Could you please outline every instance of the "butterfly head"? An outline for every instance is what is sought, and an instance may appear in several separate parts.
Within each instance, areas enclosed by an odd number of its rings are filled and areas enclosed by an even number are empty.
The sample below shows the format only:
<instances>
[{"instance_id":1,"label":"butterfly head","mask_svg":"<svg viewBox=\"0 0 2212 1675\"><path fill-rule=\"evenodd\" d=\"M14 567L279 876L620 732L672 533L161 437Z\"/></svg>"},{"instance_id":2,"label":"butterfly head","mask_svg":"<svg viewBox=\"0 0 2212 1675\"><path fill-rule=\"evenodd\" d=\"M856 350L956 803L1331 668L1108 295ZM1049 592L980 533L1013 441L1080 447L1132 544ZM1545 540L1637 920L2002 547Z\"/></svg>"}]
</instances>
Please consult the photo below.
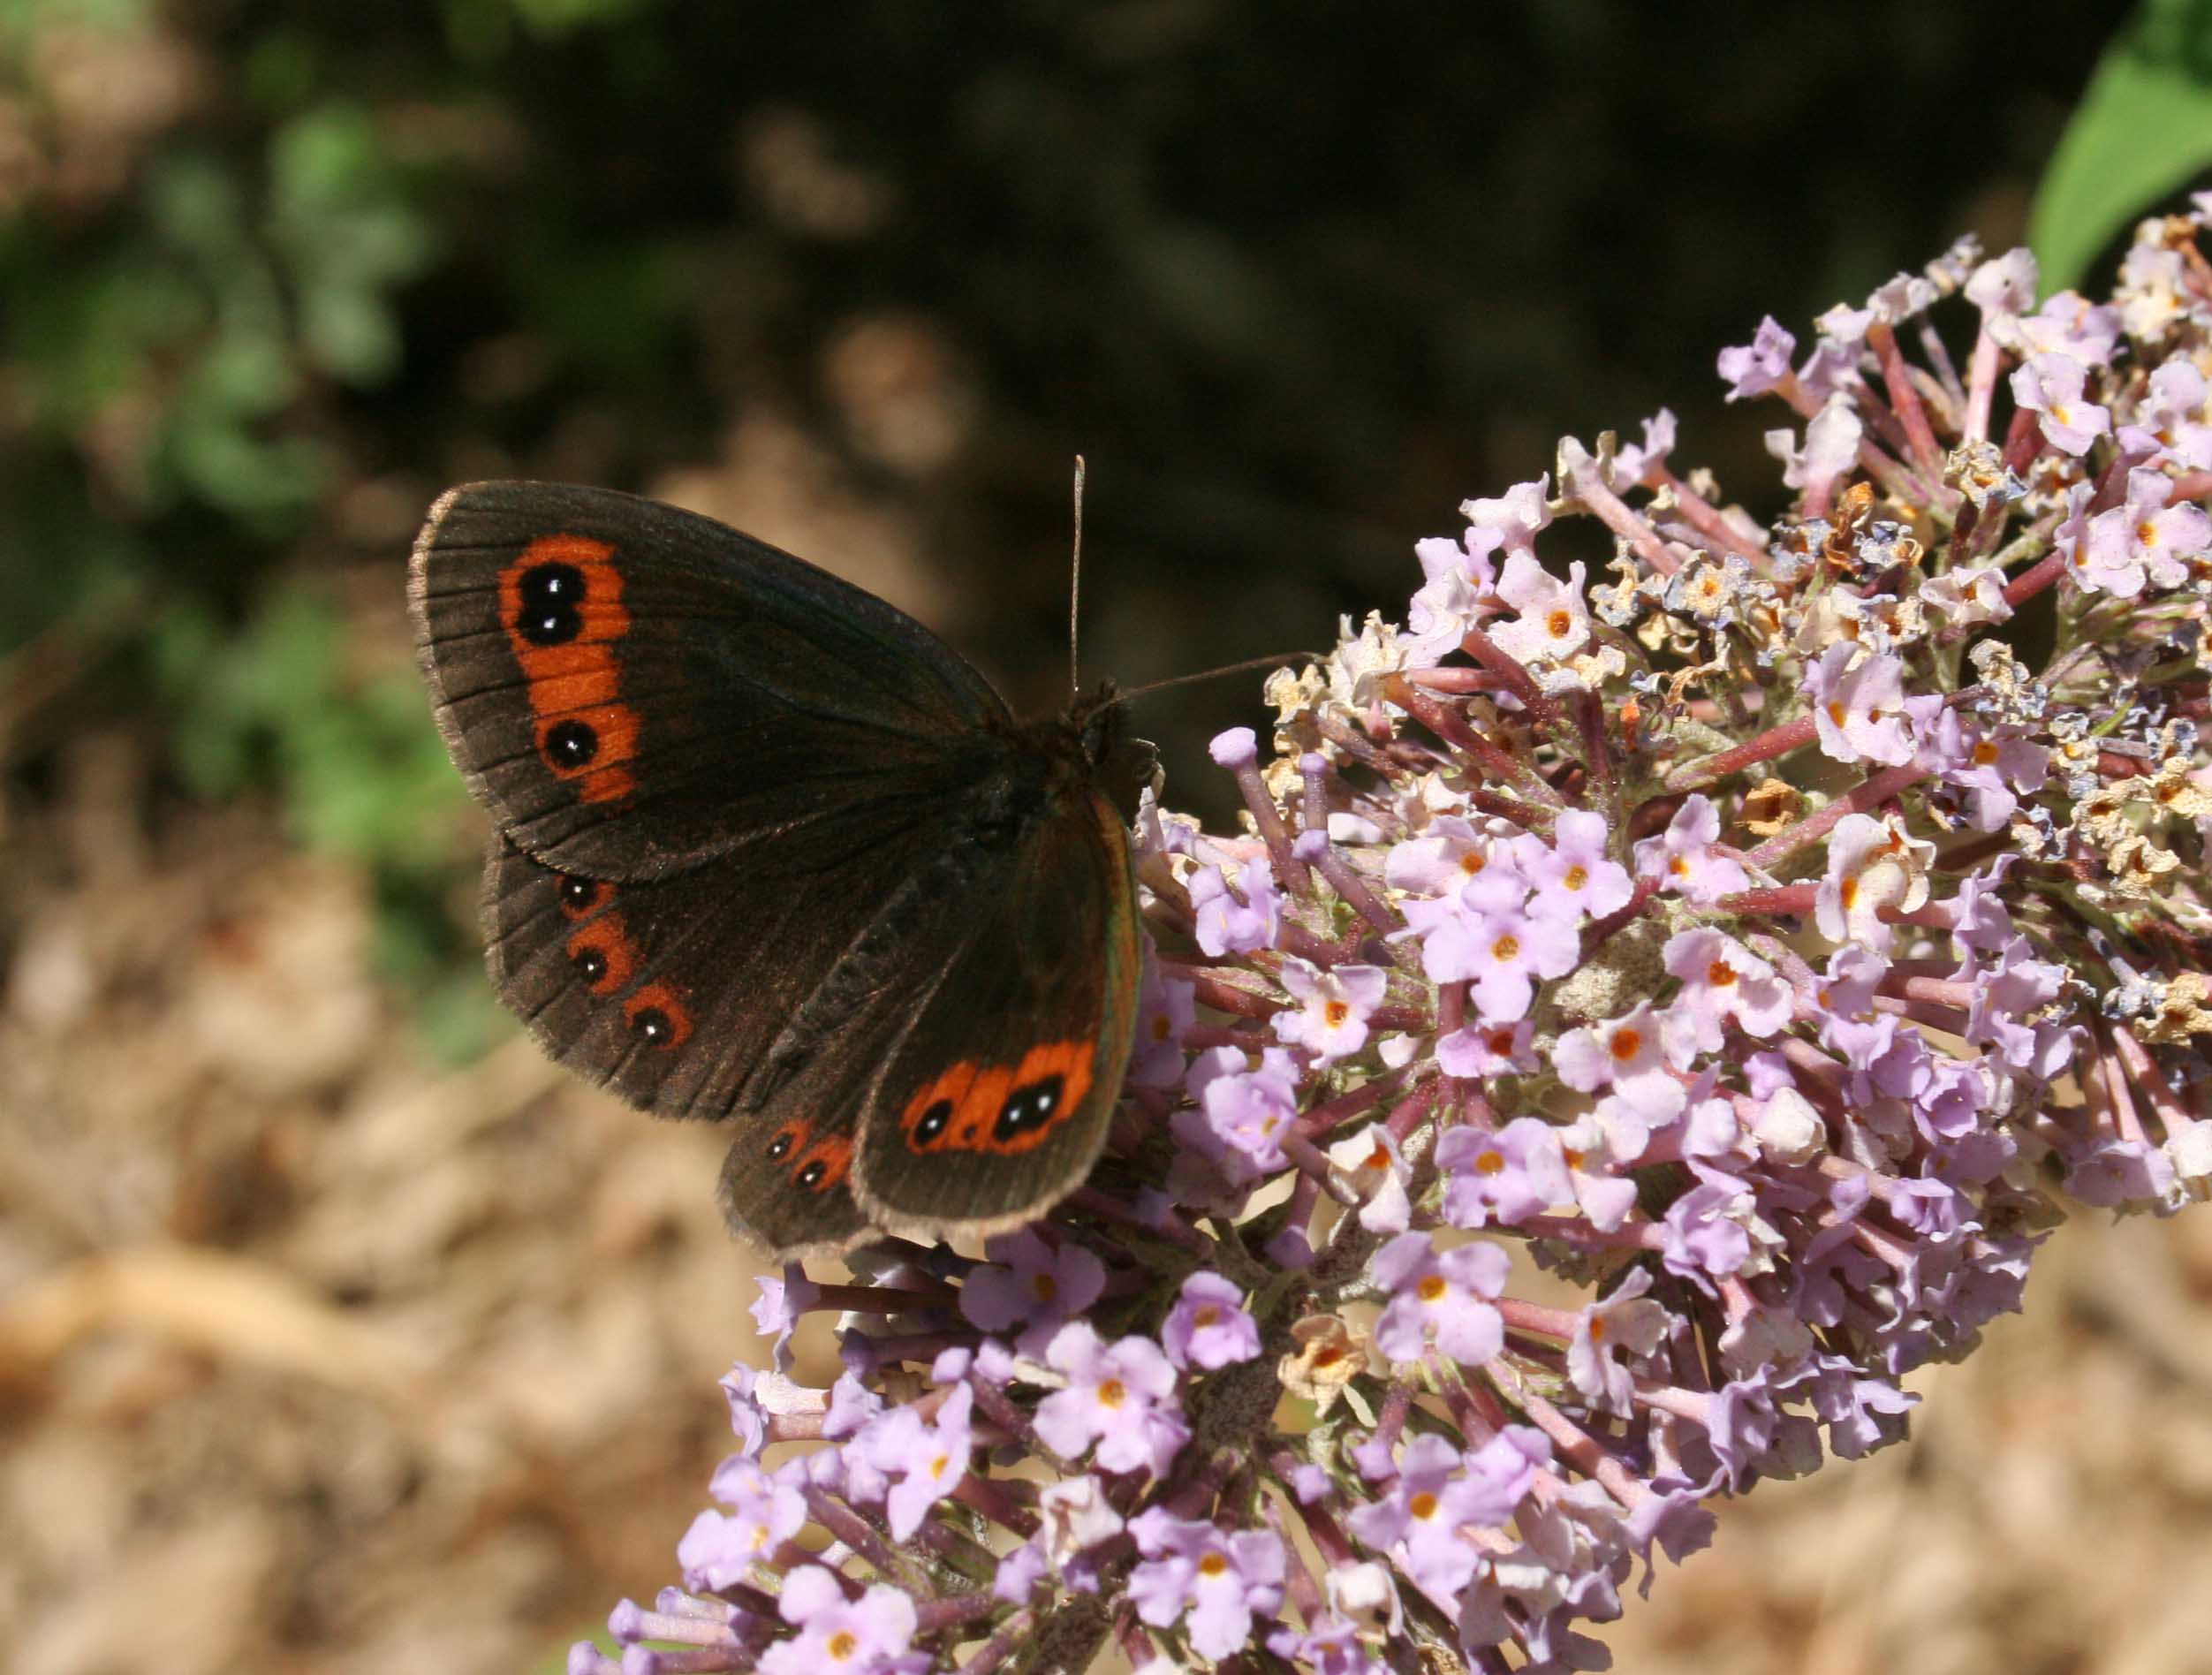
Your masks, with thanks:
<instances>
[{"instance_id":1,"label":"butterfly head","mask_svg":"<svg viewBox=\"0 0 2212 1675\"><path fill-rule=\"evenodd\" d=\"M1091 691L1077 694L1063 718L1063 724L1075 743L1095 783L1128 819L1133 819L1140 792L1152 781L1157 764L1155 746L1128 732L1125 696L1111 679L1105 679Z\"/></svg>"}]
</instances>

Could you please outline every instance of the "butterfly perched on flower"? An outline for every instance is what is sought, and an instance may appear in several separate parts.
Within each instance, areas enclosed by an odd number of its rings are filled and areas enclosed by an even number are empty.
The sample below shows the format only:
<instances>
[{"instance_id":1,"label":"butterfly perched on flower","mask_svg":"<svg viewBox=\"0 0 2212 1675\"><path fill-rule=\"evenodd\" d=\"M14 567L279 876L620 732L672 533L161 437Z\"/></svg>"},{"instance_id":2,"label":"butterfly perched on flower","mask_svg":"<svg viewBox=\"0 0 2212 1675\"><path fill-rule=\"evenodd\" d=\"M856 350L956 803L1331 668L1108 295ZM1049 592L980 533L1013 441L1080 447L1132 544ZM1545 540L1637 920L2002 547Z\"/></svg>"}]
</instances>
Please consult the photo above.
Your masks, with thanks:
<instances>
[{"instance_id":1,"label":"butterfly perched on flower","mask_svg":"<svg viewBox=\"0 0 2212 1675\"><path fill-rule=\"evenodd\" d=\"M457 487L436 502L414 547L408 592L421 664L451 754L495 825L483 890L489 960L499 993L554 1057L653 1112L732 1124L719 1196L732 1227L784 1258L843 1250L880 1231L920 1238L998 1231L1033 1220L1080 1184L1100 1152L1130 1051L1141 957L1126 821L1151 767L1150 747L1124 736L1118 699L1104 686L1045 721L1019 721L977 671L913 620L861 589L708 519L608 489L508 481Z\"/></svg>"}]
</instances>

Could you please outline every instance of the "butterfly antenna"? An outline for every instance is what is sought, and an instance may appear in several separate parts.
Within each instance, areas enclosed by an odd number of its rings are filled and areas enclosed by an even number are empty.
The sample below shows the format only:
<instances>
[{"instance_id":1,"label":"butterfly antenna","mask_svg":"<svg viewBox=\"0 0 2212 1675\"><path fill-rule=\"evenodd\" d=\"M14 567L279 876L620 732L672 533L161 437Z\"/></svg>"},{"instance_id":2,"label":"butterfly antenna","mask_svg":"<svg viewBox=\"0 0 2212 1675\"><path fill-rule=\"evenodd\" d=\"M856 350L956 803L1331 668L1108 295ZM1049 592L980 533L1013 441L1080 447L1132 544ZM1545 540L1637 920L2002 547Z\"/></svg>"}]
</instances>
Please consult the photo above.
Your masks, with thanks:
<instances>
[{"instance_id":1,"label":"butterfly antenna","mask_svg":"<svg viewBox=\"0 0 2212 1675\"><path fill-rule=\"evenodd\" d=\"M1316 663L1325 661L1325 656L1306 649L1291 649L1178 676L1116 692L1112 701L1117 704L1170 688L1253 669L1280 667L1301 661Z\"/></svg>"},{"instance_id":2,"label":"butterfly antenna","mask_svg":"<svg viewBox=\"0 0 2212 1675\"><path fill-rule=\"evenodd\" d=\"M1084 458L1079 454L1075 457L1073 478L1073 542L1072 567L1070 619L1071 695L1080 693L1079 645L1079 593L1083 522L1083 504L1086 466Z\"/></svg>"}]
</instances>

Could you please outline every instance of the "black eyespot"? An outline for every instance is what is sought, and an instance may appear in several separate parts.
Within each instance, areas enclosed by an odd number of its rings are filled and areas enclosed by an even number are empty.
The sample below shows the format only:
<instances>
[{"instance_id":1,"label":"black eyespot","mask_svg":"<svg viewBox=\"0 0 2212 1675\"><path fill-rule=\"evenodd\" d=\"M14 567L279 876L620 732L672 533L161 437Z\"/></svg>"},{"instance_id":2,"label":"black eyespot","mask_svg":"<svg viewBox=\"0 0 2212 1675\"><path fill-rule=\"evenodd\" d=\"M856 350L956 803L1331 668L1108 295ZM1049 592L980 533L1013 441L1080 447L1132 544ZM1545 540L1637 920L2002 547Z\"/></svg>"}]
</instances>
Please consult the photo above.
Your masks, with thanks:
<instances>
[{"instance_id":1,"label":"black eyespot","mask_svg":"<svg viewBox=\"0 0 2212 1675\"><path fill-rule=\"evenodd\" d=\"M609 968L608 958L601 949L595 947L586 947L579 950L572 957L572 962L587 984L596 985L605 975Z\"/></svg>"},{"instance_id":2,"label":"black eyespot","mask_svg":"<svg viewBox=\"0 0 2212 1675\"><path fill-rule=\"evenodd\" d=\"M596 731L584 722L570 720L557 724L547 732L544 747L547 754L557 768L572 769L583 767L591 762L597 753L600 741Z\"/></svg>"},{"instance_id":3,"label":"black eyespot","mask_svg":"<svg viewBox=\"0 0 2212 1675\"><path fill-rule=\"evenodd\" d=\"M770 1162L781 1162L790 1152L794 1142L794 1135L789 1129L778 1133L773 1140L767 1149L767 1156Z\"/></svg>"},{"instance_id":4,"label":"black eyespot","mask_svg":"<svg viewBox=\"0 0 2212 1675\"><path fill-rule=\"evenodd\" d=\"M577 638L583 627L580 609L587 592L585 576L578 567L559 562L534 565L519 579L519 589L520 606L516 626L524 638L534 645L549 646L566 643Z\"/></svg>"},{"instance_id":5,"label":"black eyespot","mask_svg":"<svg viewBox=\"0 0 2212 1675\"><path fill-rule=\"evenodd\" d=\"M632 1030L651 1046L663 1046L672 1040L674 1032L670 1019L665 1012L656 1007L646 1007L638 1011L629 1020Z\"/></svg>"},{"instance_id":6,"label":"black eyespot","mask_svg":"<svg viewBox=\"0 0 2212 1675\"><path fill-rule=\"evenodd\" d=\"M807 1163L799 1171L795 1178L800 1186L811 1190L820 1186L828 1172L828 1163L823 1160L818 1158Z\"/></svg>"},{"instance_id":7,"label":"black eyespot","mask_svg":"<svg viewBox=\"0 0 2212 1675\"><path fill-rule=\"evenodd\" d=\"M993 1138L1003 1142L1047 1126L1057 1110L1064 1088L1063 1078L1056 1073L1011 1090L1001 1110L993 1128Z\"/></svg>"},{"instance_id":8,"label":"black eyespot","mask_svg":"<svg viewBox=\"0 0 2212 1675\"><path fill-rule=\"evenodd\" d=\"M913 1138L917 1144L932 1143L945 1132L954 1112L954 1106L950 1100L939 1099L929 1106L914 1127Z\"/></svg>"},{"instance_id":9,"label":"black eyespot","mask_svg":"<svg viewBox=\"0 0 2212 1675\"><path fill-rule=\"evenodd\" d=\"M559 893L562 905L572 911L580 912L593 906L600 888L599 882L564 876L559 883Z\"/></svg>"}]
</instances>

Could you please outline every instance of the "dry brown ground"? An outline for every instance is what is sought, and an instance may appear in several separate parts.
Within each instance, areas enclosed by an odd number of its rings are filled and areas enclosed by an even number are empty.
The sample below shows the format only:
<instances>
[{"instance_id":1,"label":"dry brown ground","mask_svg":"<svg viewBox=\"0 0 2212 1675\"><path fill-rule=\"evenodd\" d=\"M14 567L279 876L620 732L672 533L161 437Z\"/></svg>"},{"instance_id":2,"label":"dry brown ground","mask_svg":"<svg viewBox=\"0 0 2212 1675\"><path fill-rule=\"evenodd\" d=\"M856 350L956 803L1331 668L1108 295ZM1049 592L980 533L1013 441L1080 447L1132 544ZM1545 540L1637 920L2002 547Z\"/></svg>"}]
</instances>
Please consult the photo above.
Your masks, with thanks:
<instances>
[{"instance_id":1,"label":"dry brown ground","mask_svg":"<svg viewBox=\"0 0 2212 1675\"><path fill-rule=\"evenodd\" d=\"M226 817L153 851L128 834L127 768L84 741L66 826L11 834L25 901L0 1023L0 1640L11 1666L48 1674L524 1670L542 1664L621 1595L654 1589L728 1435L713 1380L750 1342L750 1275L710 1207L716 1136L648 1121L571 1084L518 1040L463 1074L436 1076L410 1059L393 1003L364 975L368 920L356 879L285 854L251 818ZM2212 1212L2163 1224L2077 1223L2042 1254L2025 1317L1999 1323L1976 1360L1928 1375L1913 1445L1727 1506L1716 1550L1671 1571L1610 1635L1624 1669L1645 1671L2169 1671L2212 1666Z\"/></svg>"}]
</instances>

